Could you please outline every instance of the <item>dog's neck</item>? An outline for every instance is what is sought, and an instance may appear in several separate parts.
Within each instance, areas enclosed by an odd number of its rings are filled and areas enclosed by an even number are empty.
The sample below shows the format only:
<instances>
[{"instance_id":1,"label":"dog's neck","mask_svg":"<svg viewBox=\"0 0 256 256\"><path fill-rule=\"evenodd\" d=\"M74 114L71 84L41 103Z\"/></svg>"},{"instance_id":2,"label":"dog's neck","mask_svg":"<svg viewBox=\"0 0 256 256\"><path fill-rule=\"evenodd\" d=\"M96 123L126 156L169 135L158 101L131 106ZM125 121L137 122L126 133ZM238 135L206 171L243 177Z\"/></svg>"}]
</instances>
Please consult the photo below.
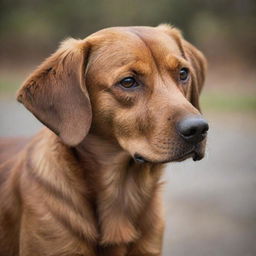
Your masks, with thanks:
<instances>
[{"instance_id":1,"label":"dog's neck","mask_svg":"<svg viewBox=\"0 0 256 256\"><path fill-rule=\"evenodd\" d=\"M45 131L41 139L40 135L36 137L36 145L32 151L28 150L28 154L32 154L31 161L28 167L28 175L36 181L40 181L39 187L46 192L51 194L47 202L54 207L55 213L68 223L72 223L73 233L80 233L87 239L97 240L101 245L124 243L128 243L138 238L143 231L144 226L140 228L140 222L142 218L146 228L154 223L158 217L159 210L151 206L158 204L159 198L159 181L162 171L161 166L150 164L139 164L135 163L128 153L122 150L116 145L107 142L97 137L89 135L82 144L75 148L70 148L64 145L55 134ZM152 214L145 216L145 211L150 211ZM56 200L60 201L61 208L56 202ZM39 151L42 152L40 154L33 154ZM54 171L49 167L54 166ZM66 213L72 213L72 216ZM58 195L57 199L54 195ZM52 202L48 201L52 198Z\"/></svg>"},{"instance_id":2,"label":"dog's neck","mask_svg":"<svg viewBox=\"0 0 256 256\"><path fill-rule=\"evenodd\" d=\"M91 191L93 191L93 186L98 189L94 192L96 201L98 202L96 206L98 219L101 224L100 229L102 244L130 242L138 237L137 221L143 216L142 210L146 208L153 199L152 196L158 188L158 183L161 173L161 169L159 165L145 164L137 164L129 154L123 150L118 145L107 142L93 135L88 135L83 143L76 148L77 156L84 166L85 171L88 175L89 183L92 184ZM88 166L93 169L88 170Z\"/></svg>"},{"instance_id":3,"label":"dog's neck","mask_svg":"<svg viewBox=\"0 0 256 256\"><path fill-rule=\"evenodd\" d=\"M81 144L80 144L75 148L79 161L86 163L90 162L91 164L93 160L93 166L97 165L97 169L102 168L106 169L107 168L115 166L121 164L123 167L128 161L132 160L129 154L125 151L115 142L111 142L98 136L92 134L88 134Z\"/></svg>"}]
</instances>

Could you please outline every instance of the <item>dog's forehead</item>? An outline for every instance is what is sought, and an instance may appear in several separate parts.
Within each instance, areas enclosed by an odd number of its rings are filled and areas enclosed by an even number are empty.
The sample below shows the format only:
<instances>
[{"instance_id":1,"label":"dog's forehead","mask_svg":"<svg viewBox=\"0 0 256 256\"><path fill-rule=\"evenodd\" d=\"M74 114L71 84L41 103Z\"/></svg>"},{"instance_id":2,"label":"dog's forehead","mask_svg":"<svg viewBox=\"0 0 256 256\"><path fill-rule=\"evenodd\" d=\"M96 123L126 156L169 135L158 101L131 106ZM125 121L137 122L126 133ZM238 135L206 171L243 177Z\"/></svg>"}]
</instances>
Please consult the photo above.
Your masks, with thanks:
<instances>
[{"instance_id":1,"label":"dog's forehead","mask_svg":"<svg viewBox=\"0 0 256 256\"><path fill-rule=\"evenodd\" d=\"M157 28L153 27L114 27L112 28L104 29L97 32L90 36L91 41L96 53L96 58L100 56L101 62L105 59L113 64L115 61L121 64L125 64L125 62L143 60L148 63L152 57L157 59L163 61L167 58L173 55L177 56L181 54L179 47L175 39L163 31Z\"/></svg>"}]
</instances>

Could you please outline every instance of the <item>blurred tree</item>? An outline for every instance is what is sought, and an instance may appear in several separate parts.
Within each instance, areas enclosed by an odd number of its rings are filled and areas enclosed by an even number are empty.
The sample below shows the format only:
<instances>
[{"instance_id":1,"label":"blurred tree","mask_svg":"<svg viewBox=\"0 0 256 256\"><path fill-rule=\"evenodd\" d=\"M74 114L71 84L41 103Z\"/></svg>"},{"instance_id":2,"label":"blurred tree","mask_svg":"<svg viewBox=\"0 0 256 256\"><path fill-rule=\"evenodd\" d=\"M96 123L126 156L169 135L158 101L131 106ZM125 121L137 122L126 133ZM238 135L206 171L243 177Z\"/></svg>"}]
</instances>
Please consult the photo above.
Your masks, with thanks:
<instances>
[{"instance_id":1,"label":"blurred tree","mask_svg":"<svg viewBox=\"0 0 256 256\"><path fill-rule=\"evenodd\" d=\"M0 63L7 60L11 61L24 62L24 57L28 62L39 56L45 56L55 49L58 42L69 36L77 38L83 38L87 35L102 28L112 26L143 25L149 25L154 26L160 23L170 23L180 28L186 37L204 50L209 57L213 59L223 58L225 56L235 56L239 58L243 58L251 62L255 62L256 52L256 35L254 25L256 22L256 0L195 0L191 1L183 0L147 0L131 1L109 0L71 0L54 1L48 0L0 0Z\"/></svg>"}]
</instances>

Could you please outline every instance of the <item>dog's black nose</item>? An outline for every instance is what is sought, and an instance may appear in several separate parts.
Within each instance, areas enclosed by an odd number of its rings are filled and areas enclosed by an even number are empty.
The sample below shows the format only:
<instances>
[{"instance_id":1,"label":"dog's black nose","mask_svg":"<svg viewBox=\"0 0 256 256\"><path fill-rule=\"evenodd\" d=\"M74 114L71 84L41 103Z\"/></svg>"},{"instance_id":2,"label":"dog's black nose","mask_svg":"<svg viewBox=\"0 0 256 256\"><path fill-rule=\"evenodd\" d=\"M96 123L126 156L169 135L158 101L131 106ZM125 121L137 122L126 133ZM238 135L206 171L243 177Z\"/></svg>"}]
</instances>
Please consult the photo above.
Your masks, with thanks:
<instances>
[{"instance_id":1,"label":"dog's black nose","mask_svg":"<svg viewBox=\"0 0 256 256\"><path fill-rule=\"evenodd\" d=\"M192 117L187 117L178 122L177 127L177 129L179 133L187 142L195 144L200 142L201 141L206 137L209 127L207 121L200 116L190 116Z\"/></svg>"}]
</instances>

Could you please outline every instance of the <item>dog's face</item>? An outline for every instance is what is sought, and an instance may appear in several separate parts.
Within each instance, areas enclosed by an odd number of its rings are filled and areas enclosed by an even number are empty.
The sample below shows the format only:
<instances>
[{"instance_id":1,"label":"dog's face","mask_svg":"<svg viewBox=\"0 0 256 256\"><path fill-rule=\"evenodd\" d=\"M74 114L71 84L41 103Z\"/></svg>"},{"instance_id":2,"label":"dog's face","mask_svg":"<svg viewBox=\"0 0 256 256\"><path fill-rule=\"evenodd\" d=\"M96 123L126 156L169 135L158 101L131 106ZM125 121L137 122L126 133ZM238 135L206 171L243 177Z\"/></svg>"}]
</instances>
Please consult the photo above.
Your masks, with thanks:
<instances>
[{"instance_id":1,"label":"dog's face","mask_svg":"<svg viewBox=\"0 0 256 256\"><path fill-rule=\"evenodd\" d=\"M69 41L54 55L43 64L25 83L19 94L19 100L44 123L61 137L67 144L76 145L80 143L89 131L94 134L116 142L125 150L138 161L160 162L179 161L191 156L196 160L202 158L204 154L205 140L208 125L202 118L199 111L198 98L204 81L205 63L203 55L191 45L181 38L179 31L168 26L164 25L155 28L149 27L133 27L113 28L102 30L81 41Z\"/></svg>"}]
</instances>

